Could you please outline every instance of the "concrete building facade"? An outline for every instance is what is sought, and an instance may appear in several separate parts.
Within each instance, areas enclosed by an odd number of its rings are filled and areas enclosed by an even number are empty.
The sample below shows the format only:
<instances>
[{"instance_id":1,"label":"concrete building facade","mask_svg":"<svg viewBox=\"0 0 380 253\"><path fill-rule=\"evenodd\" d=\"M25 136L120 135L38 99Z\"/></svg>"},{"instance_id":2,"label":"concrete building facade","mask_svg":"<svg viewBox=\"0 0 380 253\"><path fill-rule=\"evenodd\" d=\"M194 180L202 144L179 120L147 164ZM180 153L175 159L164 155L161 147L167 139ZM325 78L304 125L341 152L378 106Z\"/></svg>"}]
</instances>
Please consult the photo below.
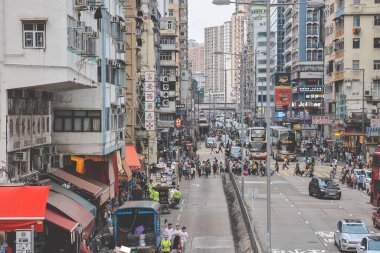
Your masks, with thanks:
<instances>
[{"instance_id":1,"label":"concrete building facade","mask_svg":"<svg viewBox=\"0 0 380 253\"><path fill-rule=\"evenodd\" d=\"M0 6L0 12L4 21L0 23L0 57L1 89L0 124L2 136L0 140L1 162L3 180L23 181L40 172L48 172L53 168L62 168L64 155L98 155L109 161L111 153L118 152L124 158L125 100L125 53L124 48L125 36L125 27L122 21L124 14L122 4L118 1L107 2L104 9L72 1L54 1L39 0L34 2L26 1L8 1ZM94 19L93 10L97 10L97 19Z\"/></svg>"}]
</instances>

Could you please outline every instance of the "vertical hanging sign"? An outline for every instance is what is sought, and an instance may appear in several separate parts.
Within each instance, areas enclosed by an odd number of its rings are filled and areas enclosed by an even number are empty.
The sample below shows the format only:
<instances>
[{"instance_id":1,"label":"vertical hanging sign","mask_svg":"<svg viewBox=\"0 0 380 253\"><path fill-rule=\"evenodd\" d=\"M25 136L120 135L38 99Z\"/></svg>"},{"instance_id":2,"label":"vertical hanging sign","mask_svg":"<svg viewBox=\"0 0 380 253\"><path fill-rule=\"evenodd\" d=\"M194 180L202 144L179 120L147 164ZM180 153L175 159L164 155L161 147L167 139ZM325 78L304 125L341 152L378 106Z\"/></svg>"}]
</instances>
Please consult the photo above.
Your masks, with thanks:
<instances>
[{"instance_id":1,"label":"vertical hanging sign","mask_svg":"<svg viewBox=\"0 0 380 253\"><path fill-rule=\"evenodd\" d=\"M149 72L145 72L145 127L147 131L154 131L155 129L155 116L154 118L155 112L155 106L154 101L156 88L155 81L155 72L151 71Z\"/></svg>"}]
</instances>

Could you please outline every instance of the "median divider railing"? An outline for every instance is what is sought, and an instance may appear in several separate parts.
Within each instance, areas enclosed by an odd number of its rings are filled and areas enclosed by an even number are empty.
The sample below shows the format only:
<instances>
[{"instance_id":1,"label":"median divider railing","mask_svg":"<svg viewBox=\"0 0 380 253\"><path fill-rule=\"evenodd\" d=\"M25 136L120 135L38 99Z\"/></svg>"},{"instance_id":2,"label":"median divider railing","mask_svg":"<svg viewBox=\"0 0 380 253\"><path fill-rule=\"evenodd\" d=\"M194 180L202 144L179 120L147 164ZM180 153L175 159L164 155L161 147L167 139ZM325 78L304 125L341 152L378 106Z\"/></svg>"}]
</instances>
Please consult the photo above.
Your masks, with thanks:
<instances>
[{"instance_id":1,"label":"median divider railing","mask_svg":"<svg viewBox=\"0 0 380 253\"><path fill-rule=\"evenodd\" d=\"M244 196L242 196L242 193L236 181L233 173L230 172L225 174L229 174L230 180L236 193L241 211L242 213L243 219L247 228L247 229L253 250L258 253L262 253L263 251L257 238L256 237L256 233L251 219L249 215L249 212L246 205L245 206Z\"/></svg>"}]
</instances>

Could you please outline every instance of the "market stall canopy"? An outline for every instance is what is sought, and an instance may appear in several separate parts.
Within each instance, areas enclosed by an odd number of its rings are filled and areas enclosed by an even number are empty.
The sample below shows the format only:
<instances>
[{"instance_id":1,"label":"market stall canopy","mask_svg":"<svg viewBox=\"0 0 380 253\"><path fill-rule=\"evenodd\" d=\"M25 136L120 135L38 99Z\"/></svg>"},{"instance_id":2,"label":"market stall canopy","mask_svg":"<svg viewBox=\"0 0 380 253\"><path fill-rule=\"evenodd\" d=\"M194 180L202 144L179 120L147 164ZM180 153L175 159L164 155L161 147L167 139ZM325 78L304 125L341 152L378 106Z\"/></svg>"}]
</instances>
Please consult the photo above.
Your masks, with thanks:
<instances>
[{"instance_id":1,"label":"market stall canopy","mask_svg":"<svg viewBox=\"0 0 380 253\"><path fill-rule=\"evenodd\" d=\"M48 199L48 204L55 208L73 220L79 223L84 229L84 234L82 235L84 239L87 239L88 237L93 231L95 227L95 218L85 207L81 205L77 202L61 194L50 191Z\"/></svg>"},{"instance_id":2,"label":"market stall canopy","mask_svg":"<svg viewBox=\"0 0 380 253\"><path fill-rule=\"evenodd\" d=\"M46 215L45 213L46 220L47 220L52 223L63 229L68 231L71 235L71 242L73 242L75 238L74 233L73 233L75 228L80 224L67 218L49 209L46 209Z\"/></svg>"},{"instance_id":3,"label":"market stall canopy","mask_svg":"<svg viewBox=\"0 0 380 253\"><path fill-rule=\"evenodd\" d=\"M126 151L125 161L126 165L130 168L131 171L143 171L143 168L140 161L138 154L137 154L135 146L131 145L126 145Z\"/></svg>"},{"instance_id":4,"label":"market stall canopy","mask_svg":"<svg viewBox=\"0 0 380 253\"><path fill-rule=\"evenodd\" d=\"M95 198L99 198L102 193L103 188L99 186L88 181L78 177L60 169L57 169L49 173L53 176L57 178L65 181L72 184L81 189L87 192Z\"/></svg>"},{"instance_id":5,"label":"market stall canopy","mask_svg":"<svg viewBox=\"0 0 380 253\"><path fill-rule=\"evenodd\" d=\"M74 200L83 206L88 210L96 217L96 213L97 211L96 206L95 206L85 199L79 195L57 184L53 182L50 182L51 190L53 190L53 191L64 195Z\"/></svg>"},{"instance_id":6,"label":"market stall canopy","mask_svg":"<svg viewBox=\"0 0 380 253\"><path fill-rule=\"evenodd\" d=\"M0 210L0 231L14 231L17 229L30 229L32 225L33 225L36 232L43 232L43 221L45 218L46 205L50 186L19 186L15 187L5 186L0 188L0 197L2 204Z\"/></svg>"}]
</instances>

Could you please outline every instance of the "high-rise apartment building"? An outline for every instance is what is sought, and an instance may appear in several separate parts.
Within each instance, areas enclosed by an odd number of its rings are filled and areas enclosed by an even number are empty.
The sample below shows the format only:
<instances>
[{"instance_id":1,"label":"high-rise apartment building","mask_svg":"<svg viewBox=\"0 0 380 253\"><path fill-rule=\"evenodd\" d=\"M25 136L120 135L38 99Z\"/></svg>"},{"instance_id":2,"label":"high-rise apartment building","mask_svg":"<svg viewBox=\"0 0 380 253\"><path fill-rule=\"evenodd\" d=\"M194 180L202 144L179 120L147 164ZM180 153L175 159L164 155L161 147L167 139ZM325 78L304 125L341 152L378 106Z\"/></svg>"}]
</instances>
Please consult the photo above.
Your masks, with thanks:
<instances>
[{"instance_id":1,"label":"high-rise apartment building","mask_svg":"<svg viewBox=\"0 0 380 253\"><path fill-rule=\"evenodd\" d=\"M224 52L224 25L218 26L205 28L205 71L206 75L205 96L205 102L224 102L224 59L225 55L221 54L215 54L215 52Z\"/></svg>"},{"instance_id":2,"label":"high-rise apartment building","mask_svg":"<svg viewBox=\"0 0 380 253\"><path fill-rule=\"evenodd\" d=\"M191 65L191 67L190 68L192 73L197 73L201 72L204 73L205 65L205 57L204 59L205 53L205 47L204 43L193 43L192 46L189 46L189 61Z\"/></svg>"},{"instance_id":3,"label":"high-rise apartment building","mask_svg":"<svg viewBox=\"0 0 380 253\"><path fill-rule=\"evenodd\" d=\"M284 26L285 32L284 45L285 43L285 54L284 52L285 61L284 70L291 73L291 80L293 89L292 102L291 106L288 110L291 110L293 114L289 117L294 128L302 130L303 135L308 134L315 135L318 129L311 125L311 117L322 113L323 103L323 93L322 89L323 85L323 49L320 25L320 11L313 7L307 5L305 0L296 4L287 6L284 12L285 22ZM287 114L290 116L290 111Z\"/></svg>"},{"instance_id":4,"label":"high-rise apartment building","mask_svg":"<svg viewBox=\"0 0 380 253\"><path fill-rule=\"evenodd\" d=\"M227 103L237 102L236 101L236 99L232 100L232 95L234 94L232 90L232 71L231 73L232 65L232 57L230 53L231 53L231 21L227 21L225 22L224 23L224 48L223 52L225 52L224 59L225 68L226 72L225 75L225 79L226 85L225 83L226 91L225 98Z\"/></svg>"},{"instance_id":5,"label":"high-rise apartment building","mask_svg":"<svg viewBox=\"0 0 380 253\"><path fill-rule=\"evenodd\" d=\"M335 123L325 127L325 136L338 132L350 133L343 136L344 141L351 147L360 151L361 141L361 137L363 133L363 128L369 126L370 119L374 118L378 118L378 104L380 101L380 48L380 7L377 2L359 1L343 1L327 0L325 6L325 57L324 62L326 67L324 88L325 92L325 113L331 116ZM378 143L378 137L371 137L369 133L366 141L368 150L372 143Z\"/></svg>"},{"instance_id":6,"label":"high-rise apartment building","mask_svg":"<svg viewBox=\"0 0 380 253\"><path fill-rule=\"evenodd\" d=\"M241 87L240 78L241 78L240 74L241 54L243 51L244 45L246 44L248 32L248 24L249 18L244 11L238 11L233 14L231 18L231 53L230 51L232 61L231 64L231 75L232 99L230 99L234 102L240 102L240 85Z\"/></svg>"}]
</instances>

